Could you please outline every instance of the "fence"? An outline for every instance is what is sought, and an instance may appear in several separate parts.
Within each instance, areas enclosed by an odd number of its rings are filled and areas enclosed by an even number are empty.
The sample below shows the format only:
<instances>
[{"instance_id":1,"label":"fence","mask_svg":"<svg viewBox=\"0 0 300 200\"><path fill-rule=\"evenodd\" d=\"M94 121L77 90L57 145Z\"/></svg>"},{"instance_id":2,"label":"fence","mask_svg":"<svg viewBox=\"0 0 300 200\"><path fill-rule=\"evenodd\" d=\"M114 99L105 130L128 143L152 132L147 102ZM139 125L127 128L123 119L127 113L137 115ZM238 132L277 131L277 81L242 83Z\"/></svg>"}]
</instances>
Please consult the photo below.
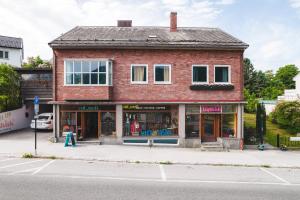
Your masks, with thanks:
<instances>
[{"instance_id":1,"label":"fence","mask_svg":"<svg viewBox=\"0 0 300 200\"><path fill-rule=\"evenodd\" d=\"M266 137L266 142L272 145L272 146L279 147L282 145L288 146L286 147L290 149L295 149L299 148L300 150L300 141L291 141L291 137L287 136L285 136L277 134L267 134Z\"/></svg>"}]
</instances>

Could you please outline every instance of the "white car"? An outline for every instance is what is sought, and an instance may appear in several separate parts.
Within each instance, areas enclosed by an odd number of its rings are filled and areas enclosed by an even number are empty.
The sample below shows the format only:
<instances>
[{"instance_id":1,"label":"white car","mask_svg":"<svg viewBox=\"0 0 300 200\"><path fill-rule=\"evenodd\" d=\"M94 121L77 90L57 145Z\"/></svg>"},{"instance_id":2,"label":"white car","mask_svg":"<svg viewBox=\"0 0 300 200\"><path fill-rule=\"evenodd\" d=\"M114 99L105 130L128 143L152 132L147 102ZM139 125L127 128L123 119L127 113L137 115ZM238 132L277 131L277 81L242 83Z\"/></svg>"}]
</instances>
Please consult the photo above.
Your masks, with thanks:
<instances>
[{"instance_id":1,"label":"white car","mask_svg":"<svg viewBox=\"0 0 300 200\"><path fill-rule=\"evenodd\" d=\"M53 128L53 113L43 113L36 116L38 117L37 120L37 129L52 130ZM30 127L33 129L35 128L35 120L32 120Z\"/></svg>"}]
</instances>

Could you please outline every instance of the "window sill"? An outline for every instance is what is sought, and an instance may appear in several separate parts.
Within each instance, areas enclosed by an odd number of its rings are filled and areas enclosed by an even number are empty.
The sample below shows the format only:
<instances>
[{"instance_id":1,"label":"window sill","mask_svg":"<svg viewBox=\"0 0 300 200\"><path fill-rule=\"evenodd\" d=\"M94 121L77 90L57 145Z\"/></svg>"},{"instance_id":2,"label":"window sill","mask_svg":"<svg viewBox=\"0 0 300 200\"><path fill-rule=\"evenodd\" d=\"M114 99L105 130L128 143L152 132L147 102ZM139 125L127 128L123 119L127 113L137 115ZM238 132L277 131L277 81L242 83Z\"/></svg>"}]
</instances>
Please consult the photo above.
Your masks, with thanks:
<instances>
[{"instance_id":1,"label":"window sill","mask_svg":"<svg viewBox=\"0 0 300 200\"><path fill-rule=\"evenodd\" d=\"M190 88L192 90L232 90L234 89L234 85L229 83L223 84L219 84L219 83L217 84L203 84L191 85Z\"/></svg>"}]
</instances>

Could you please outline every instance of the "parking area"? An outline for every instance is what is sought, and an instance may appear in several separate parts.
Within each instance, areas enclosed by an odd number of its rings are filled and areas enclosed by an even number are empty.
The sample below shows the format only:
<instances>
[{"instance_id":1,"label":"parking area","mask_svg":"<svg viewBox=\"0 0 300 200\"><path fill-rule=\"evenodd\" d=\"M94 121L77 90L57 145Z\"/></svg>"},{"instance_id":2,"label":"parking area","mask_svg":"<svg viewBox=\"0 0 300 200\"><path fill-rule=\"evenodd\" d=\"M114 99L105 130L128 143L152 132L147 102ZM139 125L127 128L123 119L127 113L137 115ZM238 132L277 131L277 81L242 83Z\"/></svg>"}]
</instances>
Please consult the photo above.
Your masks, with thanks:
<instances>
[{"instance_id":1,"label":"parking area","mask_svg":"<svg viewBox=\"0 0 300 200\"><path fill-rule=\"evenodd\" d=\"M282 168L241 167L229 166L186 165L176 165L154 164L115 162L85 161L79 160L31 159L13 158L0 157L0 176L17 176L21 175L58 177L71 178L98 179L103 179L133 181L152 181L165 182L208 183L241 184L283 185L300 186L300 169Z\"/></svg>"}]
</instances>

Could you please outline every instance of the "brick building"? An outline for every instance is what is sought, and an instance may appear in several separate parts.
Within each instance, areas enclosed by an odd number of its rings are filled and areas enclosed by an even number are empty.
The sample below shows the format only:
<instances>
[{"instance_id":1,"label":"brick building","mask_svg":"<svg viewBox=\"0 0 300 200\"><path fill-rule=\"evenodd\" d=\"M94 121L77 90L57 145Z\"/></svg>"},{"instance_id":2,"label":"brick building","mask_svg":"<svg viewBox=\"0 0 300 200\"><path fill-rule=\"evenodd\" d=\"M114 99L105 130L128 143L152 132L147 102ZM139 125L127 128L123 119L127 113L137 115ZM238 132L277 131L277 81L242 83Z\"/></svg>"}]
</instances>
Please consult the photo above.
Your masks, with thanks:
<instances>
[{"instance_id":1,"label":"brick building","mask_svg":"<svg viewBox=\"0 0 300 200\"><path fill-rule=\"evenodd\" d=\"M131 21L123 20L118 21L118 26L82 26L76 27L49 43L54 55L53 80L53 107L55 115L54 137L59 139L68 128L77 133L77 138L87 140L92 138L99 139L104 143L129 144L179 145L189 147L195 147L207 142L221 142L231 144L231 148L238 148L243 135L243 53L248 45L217 28L189 28L177 27L177 13L170 13L170 27L133 27Z\"/></svg>"}]
</instances>

